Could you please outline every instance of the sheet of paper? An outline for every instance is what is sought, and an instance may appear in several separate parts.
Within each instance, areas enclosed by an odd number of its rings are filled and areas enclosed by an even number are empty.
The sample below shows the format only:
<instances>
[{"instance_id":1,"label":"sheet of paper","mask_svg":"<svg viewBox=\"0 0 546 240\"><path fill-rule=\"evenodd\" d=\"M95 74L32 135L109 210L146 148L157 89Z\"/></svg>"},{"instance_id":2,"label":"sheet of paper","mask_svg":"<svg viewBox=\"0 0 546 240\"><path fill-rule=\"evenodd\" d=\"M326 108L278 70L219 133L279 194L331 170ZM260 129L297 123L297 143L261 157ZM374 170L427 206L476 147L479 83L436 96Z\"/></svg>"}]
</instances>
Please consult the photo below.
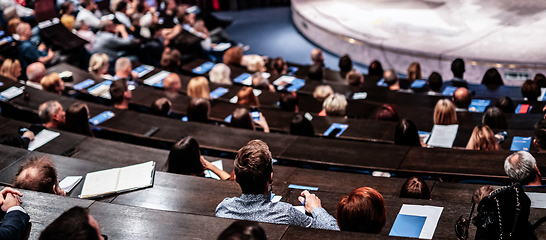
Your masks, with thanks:
<instances>
[{"instance_id":1,"label":"sheet of paper","mask_svg":"<svg viewBox=\"0 0 546 240\"><path fill-rule=\"evenodd\" d=\"M432 239L440 217L444 207L429 206L423 205L415 205L403 204L401 208L398 216L399 216L402 215L410 216L425 217L426 219L423 224L419 236L420 239ZM410 223L414 226L420 226L414 223L420 223L422 220L422 218L409 218L402 216L402 223L407 223L407 220L417 221ZM398 217L397 218L391 229L392 234L392 230L397 226ZM395 236L390 234L388 235Z\"/></svg>"},{"instance_id":2,"label":"sheet of paper","mask_svg":"<svg viewBox=\"0 0 546 240\"><path fill-rule=\"evenodd\" d=\"M305 207L303 206L293 206L293 207L304 214L305 214Z\"/></svg>"},{"instance_id":3,"label":"sheet of paper","mask_svg":"<svg viewBox=\"0 0 546 240\"><path fill-rule=\"evenodd\" d=\"M534 208L542 208L546 209L546 193L528 192L526 192L526 195L530 198L531 202L531 207Z\"/></svg>"},{"instance_id":4,"label":"sheet of paper","mask_svg":"<svg viewBox=\"0 0 546 240\"><path fill-rule=\"evenodd\" d=\"M106 93L109 93L110 86L112 83L112 81L110 80L106 80L88 89L89 94L96 96L100 96Z\"/></svg>"},{"instance_id":5,"label":"sheet of paper","mask_svg":"<svg viewBox=\"0 0 546 240\"><path fill-rule=\"evenodd\" d=\"M214 47L213 48L214 51L223 51L231 47L231 43L220 43L218 44Z\"/></svg>"},{"instance_id":6,"label":"sheet of paper","mask_svg":"<svg viewBox=\"0 0 546 240\"><path fill-rule=\"evenodd\" d=\"M532 138L533 137L524 137L514 136L513 139L511 146L510 151L529 151L530 146Z\"/></svg>"},{"instance_id":7,"label":"sheet of paper","mask_svg":"<svg viewBox=\"0 0 546 240\"><path fill-rule=\"evenodd\" d=\"M59 186L66 192L68 193L69 192L81 181L83 177L81 176L66 176L60 183L59 181Z\"/></svg>"},{"instance_id":8,"label":"sheet of paper","mask_svg":"<svg viewBox=\"0 0 546 240\"><path fill-rule=\"evenodd\" d=\"M427 144L431 146L438 147L451 148L456 137L458 129L458 125L454 124L455 125L434 125L431 135Z\"/></svg>"},{"instance_id":9,"label":"sheet of paper","mask_svg":"<svg viewBox=\"0 0 546 240\"><path fill-rule=\"evenodd\" d=\"M546 88L541 88L541 95L536 99L539 101L544 101L545 99L546 92Z\"/></svg>"},{"instance_id":10,"label":"sheet of paper","mask_svg":"<svg viewBox=\"0 0 546 240\"><path fill-rule=\"evenodd\" d=\"M393 225L389 234L389 236L395 236L415 238L419 238L421 233L427 217L401 214L398 214Z\"/></svg>"},{"instance_id":11,"label":"sheet of paper","mask_svg":"<svg viewBox=\"0 0 546 240\"><path fill-rule=\"evenodd\" d=\"M282 198L282 196L276 195L271 199L271 202L279 202Z\"/></svg>"},{"instance_id":12,"label":"sheet of paper","mask_svg":"<svg viewBox=\"0 0 546 240\"><path fill-rule=\"evenodd\" d=\"M230 123L232 118L232 115L228 115L230 116L228 116L223 120L227 123Z\"/></svg>"},{"instance_id":13,"label":"sheet of paper","mask_svg":"<svg viewBox=\"0 0 546 240\"><path fill-rule=\"evenodd\" d=\"M112 112L110 111L106 111L97 115L90 119L89 120L90 123L94 125L97 125L115 116L116 115Z\"/></svg>"},{"instance_id":14,"label":"sheet of paper","mask_svg":"<svg viewBox=\"0 0 546 240\"><path fill-rule=\"evenodd\" d=\"M221 178L216 174L210 170L206 170L205 173L205 177L210 178L216 179L217 180L221 180ZM210 163L212 164L221 170L223 170L223 165L222 160L217 160Z\"/></svg>"},{"instance_id":15,"label":"sheet of paper","mask_svg":"<svg viewBox=\"0 0 546 240\"><path fill-rule=\"evenodd\" d=\"M353 98L355 100L357 100L366 99L368 94L366 93L368 92L356 92L358 93L354 93Z\"/></svg>"},{"instance_id":16,"label":"sheet of paper","mask_svg":"<svg viewBox=\"0 0 546 240\"><path fill-rule=\"evenodd\" d=\"M87 79L87 80L81 82L75 85L74 84L74 89L77 90L81 90L89 87L93 85L94 83L95 85L95 81L91 79Z\"/></svg>"},{"instance_id":17,"label":"sheet of paper","mask_svg":"<svg viewBox=\"0 0 546 240\"><path fill-rule=\"evenodd\" d=\"M203 74L207 72L212 69L215 65L214 63L210 62L206 62L193 69L192 70L193 73L199 74Z\"/></svg>"},{"instance_id":18,"label":"sheet of paper","mask_svg":"<svg viewBox=\"0 0 546 240\"><path fill-rule=\"evenodd\" d=\"M129 166L121 168L118 180L116 191L120 191L150 186L152 182L154 172L155 164L153 161L143 163Z\"/></svg>"},{"instance_id":19,"label":"sheet of paper","mask_svg":"<svg viewBox=\"0 0 546 240\"><path fill-rule=\"evenodd\" d=\"M384 82L385 80L386 79L382 78L376 83L378 85L376 86L384 87L388 87L388 85Z\"/></svg>"},{"instance_id":20,"label":"sheet of paper","mask_svg":"<svg viewBox=\"0 0 546 240\"><path fill-rule=\"evenodd\" d=\"M96 196L104 194L112 193L116 192L120 171L119 167L118 168L110 169L96 172L88 173L86 176L80 197L81 198L87 198Z\"/></svg>"},{"instance_id":21,"label":"sheet of paper","mask_svg":"<svg viewBox=\"0 0 546 240\"><path fill-rule=\"evenodd\" d=\"M154 84L158 84L162 82L166 77L170 75L170 72L165 71L161 71L143 81L146 85L154 86Z\"/></svg>"},{"instance_id":22,"label":"sheet of paper","mask_svg":"<svg viewBox=\"0 0 546 240\"><path fill-rule=\"evenodd\" d=\"M44 129L41 131L36 135L34 140L29 143L28 151L33 151L59 136L60 134L61 133L51 131L46 129Z\"/></svg>"},{"instance_id":23,"label":"sheet of paper","mask_svg":"<svg viewBox=\"0 0 546 240\"><path fill-rule=\"evenodd\" d=\"M287 76L285 75L280 77L273 82L273 85L277 86L277 90L283 90L287 85L291 84L295 77L291 76Z\"/></svg>"},{"instance_id":24,"label":"sheet of paper","mask_svg":"<svg viewBox=\"0 0 546 240\"><path fill-rule=\"evenodd\" d=\"M215 91L210 92L210 95L211 99L217 99L222 96L229 91L227 88L219 87L214 90Z\"/></svg>"},{"instance_id":25,"label":"sheet of paper","mask_svg":"<svg viewBox=\"0 0 546 240\"><path fill-rule=\"evenodd\" d=\"M240 75L233 80L234 82L249 86L252 85L252 75L248 73L244 73Z\"/></svg>"},{"instance_id":26,"label":"sheet of paper","mask_svg":"<svg viewBox=\"0 0 546 240\"><path fill-rule=\"evenodd\" d=\"M9 100L23 93L23 86L22 88L18 88L18 87L13 86L9 88L0 93L3 99L8 100Z\"/></svg>"}]
</instances>

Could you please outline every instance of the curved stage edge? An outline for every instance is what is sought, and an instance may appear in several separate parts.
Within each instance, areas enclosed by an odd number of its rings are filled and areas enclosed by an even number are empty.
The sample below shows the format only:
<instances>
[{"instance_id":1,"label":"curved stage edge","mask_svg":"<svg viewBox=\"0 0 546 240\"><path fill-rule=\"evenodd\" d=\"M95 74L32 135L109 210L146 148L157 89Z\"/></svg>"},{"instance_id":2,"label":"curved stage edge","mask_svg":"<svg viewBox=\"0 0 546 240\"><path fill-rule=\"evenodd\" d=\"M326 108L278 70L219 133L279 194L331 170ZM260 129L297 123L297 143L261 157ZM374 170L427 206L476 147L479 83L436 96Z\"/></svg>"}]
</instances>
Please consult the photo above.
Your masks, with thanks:
<instances>
[{"instance_id":1,"label":"curved stage edge","mask_svg":"<svg viewBox=\"0 0 546 240\"><path fill-rule=\"evenodd\" d=\"M372 43L353 37L340 34L319 25L313 22L312 18L317 16L305 16L298 11L298 6L297 1L292 1L292 20L299 32L312 42L324 49L340 56L347 54L355 61L368 65L374 60L380 61L384 69L391 68L402 74L406 74L408 66L413 62L419 62L421 66L422 75L425 79L433 72L437 72L441 74L444 81L449 81L453 76L451 69L451 62L457 58L461 58L465 61L466 65L465 79L470 83L480 84L484 73L491 67L497 68L503 77L505 85L514 86L520 86L525 79L521 78L505 78L505 72L526 73L532 79L536 73L546 73L546 64L538 63L515 63L492 60L466 58L463 56L456 56L419 52L403 49L385 47L379 44Z\"/></svg>"}]
</instances>

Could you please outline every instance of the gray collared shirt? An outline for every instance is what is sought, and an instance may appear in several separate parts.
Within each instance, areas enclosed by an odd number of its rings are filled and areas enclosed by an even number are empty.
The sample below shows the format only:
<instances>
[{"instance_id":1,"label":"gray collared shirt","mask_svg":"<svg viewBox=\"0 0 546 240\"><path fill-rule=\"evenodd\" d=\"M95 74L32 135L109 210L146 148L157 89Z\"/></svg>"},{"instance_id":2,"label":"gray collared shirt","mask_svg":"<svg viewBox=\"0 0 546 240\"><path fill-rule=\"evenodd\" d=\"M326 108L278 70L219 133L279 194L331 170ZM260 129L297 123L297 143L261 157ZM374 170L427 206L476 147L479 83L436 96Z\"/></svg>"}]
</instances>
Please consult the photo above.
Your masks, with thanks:
<instances>
[{"instance_id":1,"label":"gray collared shirt","mask_svg":"<svg viewBox=\"0 0 546 240\"><path fill-rule=\"evenodd\" d=\"M329 214L324 208L320 207L313 210L312 217L305 214L294 208L291 204L283 202L271 202L270 194L242 194L241 197L226 198L216 207L216 216L218 217L265 222L279 224L287 224L296 226L316 228L332 230L339 230L336 219Z\"/></svg>"}]
</instances>

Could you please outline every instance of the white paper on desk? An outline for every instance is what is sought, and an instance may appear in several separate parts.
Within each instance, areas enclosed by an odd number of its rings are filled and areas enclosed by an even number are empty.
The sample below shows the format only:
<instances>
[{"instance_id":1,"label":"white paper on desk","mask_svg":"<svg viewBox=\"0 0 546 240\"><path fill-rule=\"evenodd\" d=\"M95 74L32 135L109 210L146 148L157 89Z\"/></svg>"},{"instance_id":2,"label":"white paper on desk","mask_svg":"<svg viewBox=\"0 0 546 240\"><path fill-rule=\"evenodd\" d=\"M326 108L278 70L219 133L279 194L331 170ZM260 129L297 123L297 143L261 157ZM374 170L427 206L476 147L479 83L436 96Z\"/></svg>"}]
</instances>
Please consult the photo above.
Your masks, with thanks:
<instances>
[{"instance_id":1,"label":"white paper on desk","mask_svg":"<svg viewBox=\"0 0 546 240\"><path fill-rule=\"evenodd\" d=\"M59 184L60 188L64 190L67 193L71 191L75 186L77 186L82 179L82 176L66 176Z\"/></svg>"},{"instance_id":2,"label":"white paper on desk","mask_svg":"<svg viewBox=\"0 0 546 240\"><path fill-rule=\"evenodd\" d=\"M399 213L400 214L418 216L426 217L425 223L423 227L419 236L420 239L432 239L434 233L438 223L440 217L443 210L443 207L430 206L426 205L415 205L403 204Z\"/></svg>"},{"instance_id":3,"label":"white paper on desk","mask_svg":"<svg viewBox=\"0 0 546 240\"><path fill-rule=\"evenodd\" d=\"M45 129L41 131L35 136L34 140L29 143L28 151L32 151L40 147L59 136L60 134L61 133L51 131L46 129Z\"/></svg>"},{"instance_id":4,"label":"white paper on desk","mask_svg":"<svg viewBox=\"0 0 546 240\"><path fill-rule=\"evenodd\" d=\"M14 86L13 86L9 88L1 93L1 94L4 98L8 99L8 100L13 98L23 93L23 91L24 87L18 88Z\"/></svg>"},{"instance_id":5,"label":"white paper on desk","mask_svg":"<svg viewBox=\"0 0 546 240\"><path fill-rule=\"evenodd\" d=\"M293 206L293 207L304 214L305 214L306 210L305 212L305 207L303 206Z\"/></svg>"},{"instance_id":6,"label":"white paper on desk","mask_svg":"<svg viewBox=\"0 0 546 240\"><path fill-rule=\"evenodd\" d=\"M145 80L144 79L144 84L152 86L153 85L160 82L164 79L170 75L170 72L164 71L160 71L160 72L152 76Z\"/></svg>"},{"instance_id":7,"label":"white paper on desk","mask_svg":"<svg viewBox=\"0 0 546 240\"><path fill-rule=\"evenodd\" d=\"M216 174L210 170L206 170L205 173L205 177L210 178L212 178L217 180L221 180L221 178ZM221 170L223 170L223 165L222 160L218 160L210 163L212 164Z\"/></svg>"},{"instance_id":8,"label":"white paper on desk","mask_svg":"<svg viewBox=\"0 0 546 240\"><path fill-rule=\"evenodd\" d=\"M456 124L452 124L454 125L434 125L428 143L428 145L432 146L437 147L451 148L456 137L458 129L458 125Z\"/></svg>"},{"instance_id":9,"label":"white paper on desk","mask_svg":"<svg viewBox=\"0 0 546 240\"><path fill-rule=\"evenodd\" d=\"M214 47L213 48L214 51L223 51L229 48L230 46L231 48L231 43L220 43L218 44Z\"/></svg>"},{"instance_id":10,"label":"white paper on desk","mask_svg":"<svg viewBox=\"0 0 546 240\"><path fill-rule=\"evenodd\" d=\"M546 209L546 193L528 192L526 192L527 196L530 198L531 202L531 207L534 208L541 208Z\"/></svg>"}]
</instances>

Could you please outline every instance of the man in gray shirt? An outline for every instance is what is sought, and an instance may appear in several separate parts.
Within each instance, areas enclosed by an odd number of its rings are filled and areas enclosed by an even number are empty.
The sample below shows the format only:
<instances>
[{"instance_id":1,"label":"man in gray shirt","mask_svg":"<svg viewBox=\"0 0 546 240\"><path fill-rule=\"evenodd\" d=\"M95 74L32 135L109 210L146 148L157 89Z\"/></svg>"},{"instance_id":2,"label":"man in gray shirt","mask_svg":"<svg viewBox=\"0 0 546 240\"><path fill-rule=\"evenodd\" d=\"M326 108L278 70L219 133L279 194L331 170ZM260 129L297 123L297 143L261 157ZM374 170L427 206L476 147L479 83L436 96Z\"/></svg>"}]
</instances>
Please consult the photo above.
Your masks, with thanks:
<instances>
[{"instance_id":1,"label":"man in gray shirt","mask_svg":"<svg viewBox=\"0 0 546 240\"><path fill-rule=\"evenodd\" d=\"M291 204L283 202L271 202L271 185L273 181L273 176L271 154L266 143L260 140L252 140L239 150L234 163L236 180L239 184L243 193L240 197L228 198L224 199L216 208L216 216L218 217L238 219L299 226L335 230L339 230L336 219L329 214L321 205L320 199L307 191L303 191L299 199L304 205L306 212L313 216L309 216L295 209Z\"/></svg>"}]
</instances>

